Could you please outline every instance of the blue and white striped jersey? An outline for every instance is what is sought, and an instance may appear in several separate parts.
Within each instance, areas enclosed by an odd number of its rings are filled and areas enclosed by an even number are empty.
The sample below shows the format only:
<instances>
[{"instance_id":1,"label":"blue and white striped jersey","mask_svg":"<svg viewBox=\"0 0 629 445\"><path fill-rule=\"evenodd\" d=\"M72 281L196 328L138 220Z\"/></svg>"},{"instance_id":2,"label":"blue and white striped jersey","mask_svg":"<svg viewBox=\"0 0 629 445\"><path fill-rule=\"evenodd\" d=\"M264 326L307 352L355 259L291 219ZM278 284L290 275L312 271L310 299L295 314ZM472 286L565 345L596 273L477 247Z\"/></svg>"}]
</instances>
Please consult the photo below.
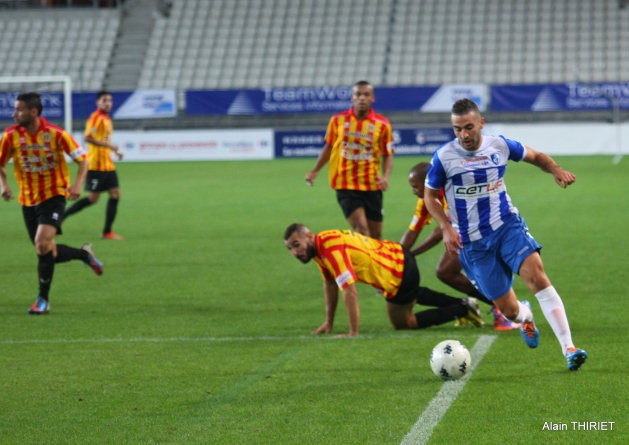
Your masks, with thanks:
<instances>
[{"instance_id":1,"label":"blue and white striped jersey","mask_svg":"<svg viewBox=\"0 0 629 445\"><path fill-rule=\"evenodd\" d=\"M454 228L458 230L464 243L478 240L496 231L508 218L511 214L518 214L517 208L512 205L503 178L508 160L521 161L526 155L526 148L521 143L502 137L483 135L481 147L473 153L462 148L456 139L438 148L433 155L425 183L426 187L436 190L443 188L449 208L449 217Z\"/></svg>"}]
</instances>

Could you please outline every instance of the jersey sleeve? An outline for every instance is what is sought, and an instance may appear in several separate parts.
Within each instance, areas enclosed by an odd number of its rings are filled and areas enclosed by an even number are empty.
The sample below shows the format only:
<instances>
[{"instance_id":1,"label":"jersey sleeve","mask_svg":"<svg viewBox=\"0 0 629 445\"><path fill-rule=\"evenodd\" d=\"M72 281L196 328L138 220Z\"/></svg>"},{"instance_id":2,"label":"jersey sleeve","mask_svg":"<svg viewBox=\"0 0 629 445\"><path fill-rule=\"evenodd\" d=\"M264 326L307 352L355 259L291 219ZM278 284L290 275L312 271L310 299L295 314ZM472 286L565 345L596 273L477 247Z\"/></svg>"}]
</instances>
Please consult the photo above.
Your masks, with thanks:
<instances>
[{"instance_id":1,"label":"jersey sleeve","mask_svg":"<svg viewBox=\"0 0 629 445\"><path fill-rule=\"evenodd\" d=\"M435 152L432 157L425 181L425 186L429 188L434 190L438 190L442 188L446 185L446 174L442 163L438 156L438 152Z\"/></svg>"},{"instance_id":2,"label":"jersey sleeve","mask_svg":"<svg viewBox=\"0 0 629 445\"><path fill-rule=\"evenodd\" d=\"M325 141L328 145L332 147L337 138L336 129L336 117L332 117L329 122L326 133L325 137Z\"/></svg>"},{"instance_id":3,"label":"jersey sleeve","mask_svg":"<svg viewBox=\"0 0 629 445\"><path fill-rule=\"evenodd\" d=\"M512 140L508 139L501 135L500 137L503 139L507 146L509 154L508 159L517 162L523 160L526 155L526 150L524 146L519 142Z\"/></svg>"},{"instance_id":4,"label":"jersey sleeve","mask_svg":"<svg viewBox=\"0 0 629 445\"><path fill-rule=\"evenodd\" d=\"M431 223L431 216L425 207L425 203L423 199L418 198L414 214L411 222L409 226L409 229L415 232L420 232L424 226Z\"/></svg>"},{"instance_id":5,"label":"jersey sleeve","mask_svg":"<svg viewBox=\"0 0 629 445\"><path fill-rule=\"evenodd\" d=\"M12 146L10 141L10 137L5 131L0 140L0 166L6 166L11 157L12 153Z\"/></svg>"},{"instance_id":6,"label":"jersey sleeve","mask_svg":"<svg viewBox=\"0 0 629 445\"><path fill-rule=\"evenodd\" d=\"M80 162L87 158L86 152L83 148L70 134L65 131L63 131L61 135L61 141L64 152L68 154L75 162Z\"/></svg>"},{"instance_id":7,"label":"jersey sleeve","mask_svg":"<svg viewBox=\"0 0 629 445\"><path fill-rule=\"evenodd\" d=\"M342 290L346 288L350 285L358 281L357 276L345 249L340 248L334 248L336 249L325 250L319 252L323 265L319 264L324 280L334 279L338 287Z\"/></svg>"}]
</instances>

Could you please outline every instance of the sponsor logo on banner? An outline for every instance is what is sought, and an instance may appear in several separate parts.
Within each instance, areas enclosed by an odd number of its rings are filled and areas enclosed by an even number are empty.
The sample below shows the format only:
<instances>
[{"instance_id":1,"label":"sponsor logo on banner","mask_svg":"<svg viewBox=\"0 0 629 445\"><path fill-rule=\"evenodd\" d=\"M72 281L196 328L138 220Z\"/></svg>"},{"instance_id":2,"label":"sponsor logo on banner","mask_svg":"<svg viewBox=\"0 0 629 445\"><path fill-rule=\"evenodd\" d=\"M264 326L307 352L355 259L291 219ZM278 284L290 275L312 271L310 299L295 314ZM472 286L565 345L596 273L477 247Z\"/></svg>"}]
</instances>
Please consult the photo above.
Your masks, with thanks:
<instances>
[{"instance_id":1,"label":"sponsor logo on banner","mask_svg":"<svg viewBox=\"0 0 629 445\"><path fill-rule=\"evenodd\" d=\"M158 118L175 117L177 113L175 90L137 90L111 115L115 119L131 119Z\"/></svg>"},{"instance_id":2,"label":"sponsor logo on banner","mask_svg":"<svg viewBox=\"0 0 629 445\"><path fill-rule=\"evenodd\" d=\"M449 84L441 86L423 106L421 106L420 111L425 112L450 112L454 103L460 99L467 98L475 102L481 111L486 111L486 92L487 88L485 84Z\"/></svg>"},{"instance_id":3,"label":"sponsor logo on banner","mask_svg":"<svg viewBox=\"0 0 629 445\"><path fill-rule=\"evenodd\" d=\"M113 136L113 142L119 141L125 155L124 161L183 161L206 160L260 160L273 158L273 131L269 129L243 129L239 130L208 130L172 131L152 131L148 132L120 131L115 132Z\"/></svg>"}]
</instances>

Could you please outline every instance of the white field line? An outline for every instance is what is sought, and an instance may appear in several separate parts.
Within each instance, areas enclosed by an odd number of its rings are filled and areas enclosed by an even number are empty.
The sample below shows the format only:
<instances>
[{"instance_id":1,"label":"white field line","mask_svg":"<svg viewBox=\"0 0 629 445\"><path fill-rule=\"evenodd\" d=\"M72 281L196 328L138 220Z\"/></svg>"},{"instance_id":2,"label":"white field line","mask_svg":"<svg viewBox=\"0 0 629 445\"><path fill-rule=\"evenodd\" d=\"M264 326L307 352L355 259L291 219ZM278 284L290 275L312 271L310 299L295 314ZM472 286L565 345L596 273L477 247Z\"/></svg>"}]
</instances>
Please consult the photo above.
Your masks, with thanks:
<instances>
[{"instance_id":1,"label":"white field line","mask_svg":"<svg viewBox=\"0 0 629 445\"><path fill-rule=\"evenodd\" d=\"M497 337L496 335L481 335L470 352L472 357L472 365L470 370L462 379L455 381L445 381L439 392L432 400L414 425L409 433L402 439L401 445L423 445L428 442L434 429L438 424L472 375L474 370L480 363Z\"/></svg>"},{"instance_id":2,"label":"white field line","mask_svg":"<svg viewBox=\"0 0 629 445\"><path fill-rule=\"evenodd\" d=\"M125 338L121 337L117 338L82 338L34 339L10 339L0 340L0 345L23 344L61 344L84 343L135 343L139 342L152 343L185 342L236 342L259 341L280 341L303 340L347 340L352 341L374 339L406 339L429 338L443 338L443 333L428 334L423 332L417 335L397 333L386 333L367 334L361 334L357 337L348 339L346 338L338 338L328 335L274 336L219 337L174 337L158 338L145 337ZM467 335L464 337L476 337L476 335Z\"/></svg>"}]
</instances>

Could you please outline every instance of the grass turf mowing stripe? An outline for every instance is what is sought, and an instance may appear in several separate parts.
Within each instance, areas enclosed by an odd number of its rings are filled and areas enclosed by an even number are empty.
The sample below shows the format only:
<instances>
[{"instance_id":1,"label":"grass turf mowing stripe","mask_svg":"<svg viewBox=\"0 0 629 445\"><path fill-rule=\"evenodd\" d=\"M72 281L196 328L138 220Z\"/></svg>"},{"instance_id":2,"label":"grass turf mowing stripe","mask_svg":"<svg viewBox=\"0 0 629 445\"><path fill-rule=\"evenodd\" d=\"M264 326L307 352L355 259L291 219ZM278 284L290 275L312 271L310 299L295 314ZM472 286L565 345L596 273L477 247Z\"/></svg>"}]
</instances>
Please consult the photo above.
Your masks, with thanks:
<instances>
[{"instance_id":1,"label":"grass turf mowing stripe","mask_svg":"<svg viewBox=\"0 0 629 445\"><path fill-rule=\"evenodd\" d=\"M443 417L462 389L470 378L475 368L479 365L483 358L497 337L494 335L481 335L470 352L473 359L470 371L462 379L455 381L445 381L438 394L432 400L414 425L410 432L402 440L401 445L422 445L428 442L434 429Z\"/></svg>"},{"instance_id":2,"label":"grass turf mowing stripe","mask_svg":"<svg viewBox=\"0 0 629 445\"><path fill-rule=\"evenodd\" d=\"M156 337L116 338L101 338L91 339L87 338L67 339L62 338L56 339L35 339L13 340L12 339L0 340L0 345L4 344L8 345L13 344L51 344L58 343L62 344L79 343L129 343L138 342L155 343L178 342L224 342L259 341L305 340L329 340L350 341L371 339L392 338L406 339L411 338L417 338L418 335L389 333L382 332L373 334L360 334L359 336L351 338L338 338L328 335L276 336L225 337L182 337L160 338ZM443 338L443 334L421 332L420 336L423 338ZM476 335L465 335L465 337L476 337Z\"/></svg>"}]
</instances>

